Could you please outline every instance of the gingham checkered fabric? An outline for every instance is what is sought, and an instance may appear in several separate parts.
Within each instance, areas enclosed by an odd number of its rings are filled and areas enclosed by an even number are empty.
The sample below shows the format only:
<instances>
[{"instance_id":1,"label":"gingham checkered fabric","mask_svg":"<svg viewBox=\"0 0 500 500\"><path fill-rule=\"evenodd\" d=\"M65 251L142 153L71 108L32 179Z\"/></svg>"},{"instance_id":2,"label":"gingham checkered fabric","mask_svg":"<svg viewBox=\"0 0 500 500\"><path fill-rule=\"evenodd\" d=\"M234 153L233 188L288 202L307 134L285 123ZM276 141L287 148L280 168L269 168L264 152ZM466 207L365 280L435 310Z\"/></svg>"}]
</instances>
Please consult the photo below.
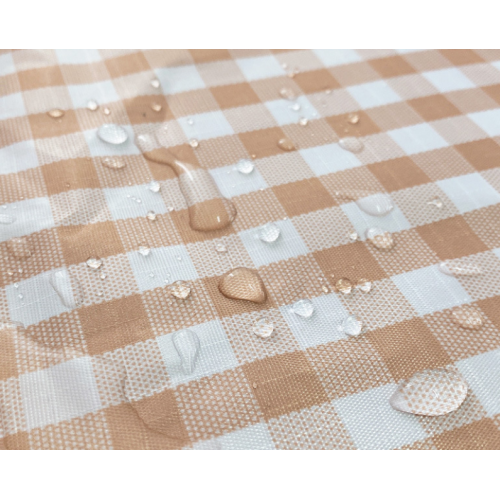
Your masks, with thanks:
<instances>
[{"instance_id":1,"label":"gingham checkered fabric","mask_svg":"<svg viewBox=\"0 0 500 500\"><path fill-rule=\"evenodd\" d=\"M0 328L0 448L18 449L500 449L500 50L117 50L4 50L0 52L0 217L17 219L12 224L0 224L0 320L23 323L25 329ZM186 204L171 169L143 158L134 138L167 125L163 144L179 158L209 171L222 194L233 201L238 213L231 227L211 233L190 229ZM457 411L441 417L416 416L395 411L388 402L400 382L423 369L455 367L469 383L468 397ZM217 290L221 275L239 266L258 270L268 292L268 301L262 305L227 299ZM193 374L182 372L171 335L186 327L198 335L202 348ZM49 274L64 268L83 285L84 303L73 309L66 308L50 285ZM384 217L372 217L359 209L351 193L380 193L389 194L396 208ZM484 319L482 329L463 329L451 319L451 309L464 304L474 307ZM396 245L392 251L379 251L363 237L366 228L378 225L392 232ZM115 146L100 141L95 132L104 122L122 125L130 135L126 144ZM437 266L450 258L482 267L482 276L447 276ZM345 296L334 291L333 284L340 278L372 280L372 292ZM337 328L350 313L362 319L368 331L357 338L348 338ZM255 238L255 229L271 220L281 228L281 237L272 245ZM193 294L185 301L170 297L165 283L177 280L190 282ZM275 336L263 340L252 333L253 322L264 314L275 326ZM310 319L291 314L289 305L300 298L310 298L316 308ZM15 237L28 237L32 256L19 261L8 247ZM344 136L359 136L365 148L353 154L337 144ZM240 159L254 157L255 171L245 176L232 168ZM115 171L102 164L105 157L118 157L127 167ZM279 94L284 87L296 93L299 110ZM284 136L293 140L297 150L286 152L277 146ZM90 269L85 261L91 256L102 258L101 270ZM55 120L46 113L54 108L64 110L64 116ZM159 194L147 188L153 179L163 183ZM136 251L143 244L152 249L146 257ZM86 108L90 99L100 103L96 112ZM346 119L351 112L360 115L358 124ZM159 214L154 222L145 217L150 209ZM354 243L349 235L356 230L363 238ZM214 251L221 241L229 252ZM196 137L199 147L188 145Z\"/></svg>"}]
</instances>

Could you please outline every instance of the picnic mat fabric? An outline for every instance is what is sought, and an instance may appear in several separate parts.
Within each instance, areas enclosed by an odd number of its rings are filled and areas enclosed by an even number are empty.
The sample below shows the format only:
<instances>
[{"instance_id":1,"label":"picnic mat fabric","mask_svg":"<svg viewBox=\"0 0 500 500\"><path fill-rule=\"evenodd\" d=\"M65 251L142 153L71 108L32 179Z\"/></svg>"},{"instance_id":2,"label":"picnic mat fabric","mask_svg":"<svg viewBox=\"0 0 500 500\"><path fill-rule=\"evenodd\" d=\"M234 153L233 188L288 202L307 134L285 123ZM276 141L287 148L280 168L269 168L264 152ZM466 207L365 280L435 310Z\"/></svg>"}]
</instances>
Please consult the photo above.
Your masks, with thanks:
<instances>
[{"instance_id":1,"label":"picnic mat fabric","mask_svg":"<svg viewBox=\"0 0 500 500\"><path fill-rule=\"evenodd\" d=\"M0 64L0 449L500 449L500 50L91 50L1 50ZM400 382L423 370L447 367L462 375L470 388L461 407L446 415L433 417L396 411L388 402ZM210 202L215 196L203 183L207 172L238 213L231 224L214 231L192 230L188 205ZM264 304L226 298L217 289L223 275L238 266L257 271L268 295ZM190 200L172 169L145 156L138 144L140 135L157 140L163 149L192 166L197 199ZM174 334L188 328L200 341L193 372L185 371L174 345ZM363 200L380 193L395 206L387 215L374 216L361 209ZM128 133L126 142L115 145L102 141L96 133L103 124L118 124ZM392 233L394 248L379 250L364 235L373 226ZM480 328L465 328L452 319L457 307L468 305L482 322ZM439 263L450 262L482 270L470 276L441 273ZM351 339L340 327L350 314L362 321L365 332ZM343 294L340 279L371 281L371 290ZM272 221L281 232L274 243L258 239L258 228ZM192 292L185 300L170 295L169 283L186 281ZM315 310L309 318L294 313L292 303L309 298ZM259 318L274 326L273 336L260 339L253 330ZM236 168L242 158L253 162L254 170L246 175ZM52 286L60 278L71 298ZM89 257L102 261L98 270L87 265ZM283 150L281 138L292 144Z\"/></svg>"}]
</instances>

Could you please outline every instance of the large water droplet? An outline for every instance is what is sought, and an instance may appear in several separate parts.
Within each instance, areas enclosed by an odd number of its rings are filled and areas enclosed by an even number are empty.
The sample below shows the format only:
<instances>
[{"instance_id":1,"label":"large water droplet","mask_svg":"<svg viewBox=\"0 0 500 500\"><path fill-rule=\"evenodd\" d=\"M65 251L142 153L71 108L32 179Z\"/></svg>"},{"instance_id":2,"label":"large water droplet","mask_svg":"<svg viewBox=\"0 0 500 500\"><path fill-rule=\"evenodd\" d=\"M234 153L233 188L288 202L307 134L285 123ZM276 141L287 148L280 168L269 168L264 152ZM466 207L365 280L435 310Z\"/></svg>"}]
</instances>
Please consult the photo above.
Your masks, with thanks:
<instances>
[{"instance_id":1,"label":"large water droplet","mask_svg":"<svg viewBox=\"0 0 500 500\"><path fill-rule=\"evenodd\" d=\"M291 308L292 312L300 317L307 318L311 317L314 311L314 305L311 300L307 299L301 299L294 303Z\"/></svg>"},{"instance_id":2,"label":"large water droplet","mask_svg":"<svg viewBox=\"0 0 500 500\"><path fill-rule=\"evenodd\" d=\"M105 142L109 144L117 145L121 145L127 141L128 137L127 131L122 127L118 125L114 124L104 124L98 129L97 134L100 139Z\"/></svg>"},{"instance_id":3,"label":"large water droplet","mask_svg":"<svg viewBox=\"0 0 500 500\"><path fill-rule=\"evenodd\" d=\"M88 267L95 270L100 268L102 264L102 260L98 258L92 257L88 259L87 259L86 263Z\"/></svg>"},{"instance_id":4,"label":"large water droplet","mask_svg":"<svg viewBox=\"0 0 500 500\"><path fill-rule=\"evenodd\" d=\"M248 159L242 159L236 164L235 169L239 172L247 175L253 172L254 168L254 162Z\"/></svg>"},{"instance_id":5,"label":"large water droplet","mask_svg":"<svg viewBox=\"0 0 500 500\"><path fill-rule=\"evenodd\" d=\"M170 285L169 285L168 289L171 295L182 300L188 298L191 293L191 288L189 284L183 281L177 281Z\"/></svg>"},{"instance_id":6,"label":"large water droplet","mask_svg":"<svg viewBox=\"0 0 500 500\"><path fill-rule=\"evenodd\" d=\"M267 296L264 284L258 273L254 270L246 268L241 267L233 269L224 275L219 282L219 290L226 298L241 300L245 300L260 304L266 301Z\"/></svg>"},{"instance_id":7,"label":"large water droplet","mask_svg":"<svg viewBox=\"0 0 500 500\"><path fill-rule=\"evenodd\" d=\"M280 95L285 99L290 100L294 100L296 97L296 95L292 88L285 87L285 88L280 89Z\"/></svg>"},{"instance_id":8,"label":"large water droplet","mask_svg":"<svg viewBox=\"0 0 500 500\"><path fill-rule=\"evenodd\" d=\"M378 249L383 250L391 250L394 246L394 241L393 237L391 233L381 228L370 228L366 230L365 235L368 241L372 244Z\"/></svg>"},{"instance_id":9,"label":"large water droplet","mask_svg":"<svg viewBox=\"0 0 500 500\"><path fill-rule=\"evenodd\" d=\"M271 243L276 241L280 235L281 230L276 224L272 223L268 223L260 227L257 232L258 238L262 241L267 243Z\"/></svg>"},{"instance_id":10,"label":"large water droplet","mask_svg":"<svg viewBox=\"0 0 500 500\"><path fill-rule=\"evenodd\" d=\"M359 279L356 285L356 289L357 289L365 293L369 293L370 292L372 287L372 283L369 280L362 278L360 279Z\"/></svg>"},{"instance_id":11,"label":"large water droplet","mask_svg":"<svg viewBox=\"0 0 500 500\"><path fill-rule=\"evenodd\" d=\"M451 311L451 315L453 322L464 328L473 330L477 330L481 328L483 324L483 318L480 312L468 305L465 305L460 307L456 308Z\"/></svg>"},{"instance_id":12,"label":"large water droplet","mask_svg":"<svg viewBox=\"0 0 500 500\"><path fill-rule=\"evenodd\" d=\"M349 336L354 337L358 336L364 332L364 326L361 320L360 320L354 315L350 315L342 322L341 329L342 332Z\"/></svg>"},{"instance_id":13,"label":"large water droplet","mask_svg":"<svg viewBox=\"0 0 500 500\"><path fill-rule=\"evenodd\" d=\"M364 147L363 144L358 138L354 137L345 137L341 139L340 138L339 144L342 148L353 153L358 153L362 151Z\"/></svg>"},{"instance_id":14,"label":"large water droplet","mask_svg":"<svg viewBox=\"0 0 500 500\"><path fill-rule=\"evenodd\" d=\"M193 373L200 350L200 341L198 335L190 330L186 329L174 333L172 337L173 344L180 358L182 370L186 373L189 374Z\"/></svg>"},{"instance_id":15,"label":"large water droplet","mask_svg":"<svg viewBox=\"0 0 500 500\"><path fill-rule=\"evenodd\" d=\"M390 399L390 403L393 408L399 411L418 415L433 416L438 416L447 414L459 408L467 396L468 388L466 381L457 371L448 369L440 369L426 370L414 375L409 379L401 383L397 390Z\"/></svg>"},{"instance_id":16,"label":"large water droplet","mask_svg":"<svg viewBox=\"0 0 500 500\"><path fill-rule=\"evenodd\" d=\"M83 287L78 280L70 275L68 271L65 268L64 270L54 271L49 277L49 281L51 285L56 292L64 306L71 309L79 306L83 303L84 299Z\"/></svg>"},{"instance_id":17,"label":"large water droplet","mask_svg":"<svg viewBox=\"0 0 500 500\"><path fill-rule=\"evenodd\" d=\"M0 223L3 224L8 225L13 223L16 221L16 217L12 215L6 214L0 214Z\"/></svg>"},{"instance_id":18,"label":"large water droplet","mask_svg":"<svg viewBox=\"0 0 500 500\"><path fill-rule=\"evenodd\" d=\"M65 113L64 110L58 109L49 110L47 114L52 118L56 119L61 118L63 117Z\"/></svg>"},{"instance_id":19,"label":"large water droplet","mask_svg":"<svg viewBox=\"0 0 500 500\"><path fill-rule=\"evenodd\" d=\"M94 100L89 100L87 104L87 109L91 111L95 111L99 108L99 104Z\"/></svg>"},{"instance_id":20,"label":"large water droplet","mask_svg":"<svg viewBox=\"0 0 500 500\"><path fill-rule=\"evenodd\" d=\"M169 166L177 176L180 188L188 207L189 219L191 228L198 231L211 231L223 229L233 221L236 215L236 210L231 201L223 198L212 177L207 171L191 164L179 161L169 150L161 146L155 136L149 135L139 135L137 139L137 143L145 158L150 161Z\"/></svg>"},{"instance_id":21,"label":"large water droplet","mask_svg":"<svg viewBox=\"0 0 500 500\"><path fill-rule=\"evenodd\" d=\"M145 246L139 246L138 253L142 254L141 255L146 257L147 256L150 254L151 250L149 247Z\"/></svg>"},{"instance_id":22,"label":"large water droplet","mask_svg":"<svg viewBox=\"0 0 500 500\"><path fill-rule=\"evenodd\" d=\"M345 278L342 278L337 281L335 286L337 290L345 295L347 295L351 294L353 287L352 283L349 279Z\"/></svg>"},{"instance_id":23,"label":"large water droplet","mask_svg":"<svg viewBox=\"0 0 500 500\"><path fill-rule=\"evenodd\" d=\"M274 330L274 324L264 317L261 317L255 321L253 325L253 330L254 334L261 338L269 338L273 334Z\"/></svg>"},{"instance_id":24,"label":"large water droplet","mask_svg":"<svg viewBox=\"0 0 500 500\"><path fill-rule=\"evenodd\" d=\"M291 139L287 138L283 138L278 141L278 145L280 149L281 149L288 152L296 150L295 145Z\"/></svg>"},{"instance_id":25,"label":"large water droplet","mask_svg":"<svg viewBox=\"0 0 500 500\"><path fill-rule=\"evenodd\" d=\"M15 237L7 242L7 247L10 253L17 259L25 259L31 257L33 250L30 241L28 237Z\"/></svg>"},{"instance_id":26,"label":"large water droplet","mask_svg":"<svg viewBox=\"0 0 500 500\"><path fill-rule=\"evenodd\" d=\"M483 273L482 269L478 266L472 264L464 263L457 261L446 261L439 264L438 268L442 273L453 276L473 276L482 275Z\"/></svg>"},{"instance_id":27,"label":"large water droplet","mask_svg":"<svg viewBox=\"0 0 500 500\"><path fill-rule=\"evenodd\" d=\"M356 200L356 203L359 208L370 215L375 216L384 216L391 212L394 207L393 203L391 199L388 195L381 193L376 193L376 194Z\"/></svg>"},{"instance_id":28,"label":"large water droplet","mask_svg":"<svg viewBox=\"0 0 500 500\"><path fill-rule=\"evenodd\" d=\"M117 170L122 169L127 166L126 165L126 164L122 159L113 157L106 157L102 159L102 163L104 166L113 170Z\"/></svg>"}]
</instances>

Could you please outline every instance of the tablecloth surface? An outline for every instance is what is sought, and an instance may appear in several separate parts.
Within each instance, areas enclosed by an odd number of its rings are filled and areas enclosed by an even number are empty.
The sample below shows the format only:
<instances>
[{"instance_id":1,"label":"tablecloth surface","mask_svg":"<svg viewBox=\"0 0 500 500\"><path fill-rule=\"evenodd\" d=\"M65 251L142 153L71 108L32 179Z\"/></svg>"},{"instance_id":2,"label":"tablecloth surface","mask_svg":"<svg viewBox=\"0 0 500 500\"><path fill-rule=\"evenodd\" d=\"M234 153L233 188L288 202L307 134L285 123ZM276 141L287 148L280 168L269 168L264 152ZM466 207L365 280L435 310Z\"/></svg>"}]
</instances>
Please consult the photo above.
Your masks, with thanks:
<instances>
[{"instance_id":1,"label":"tablecloth surface","mask_svg":"<svg viewBox=\"0 0 500 500\"><path fill-rule=\"evenodd\" d=\"M1 50L0 62L0 449L500 449L500 50L144 50L84 50ZM238 213L231 225L213 232L192 230L186 200L173 169L142 156L138 136L154 137L177 159L210 174L221 195L231 200ZM470 387L464 403L450 414L434 417L398 412L388 402L400 383L425 369L455 369ZM263 304L223 297L218 288L223 275L238 266L258 271L268 296ZM194 331L200 343L193 372L183 367L173 341L176 331ZM385 216L374 216L361 209L359 200L382 193L395 207ZM453 320L452 312L465 305L476 311L484 323L477 329L465 329ZM96 133L103 124L120 124L129 138L119 146L103 142ZM369 227L391 232L395 248L381 251L365 238ZM70 278L76 304L64 304L53 285L55 275ZM440 262L480 268L483 274L451 276L439 271ZM338 279L371 281L371 290L343 294L338 285ZM363 322L364 334L349 338L340 325L351 314ZM269 243L258 238L258 228L271 221L281 230L277 241ZM171 296L168 285L180 279L190 285L191 295L184 300ZM315 310L309 318L293 313L292 303L309 298ZM274 334L265 340L254 334L254 325L261 318L274 326ZM236 166L243 158L254 162L251 174L241 173ZM87 266L89 257L102 260L99 270ZM294 145L288 152L278 145L285 137Z\"/></svg>"}]
</instances>

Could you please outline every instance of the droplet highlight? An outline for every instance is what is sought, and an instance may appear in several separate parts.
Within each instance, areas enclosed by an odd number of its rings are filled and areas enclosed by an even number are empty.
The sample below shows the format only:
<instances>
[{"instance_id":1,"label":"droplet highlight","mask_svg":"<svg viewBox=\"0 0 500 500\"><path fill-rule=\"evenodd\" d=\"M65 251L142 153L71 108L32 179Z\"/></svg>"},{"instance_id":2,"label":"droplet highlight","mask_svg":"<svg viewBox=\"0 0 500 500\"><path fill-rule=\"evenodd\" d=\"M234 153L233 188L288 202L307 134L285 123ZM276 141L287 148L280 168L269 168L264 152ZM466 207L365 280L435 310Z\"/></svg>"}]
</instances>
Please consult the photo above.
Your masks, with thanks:
<instances>
[{"instance_id":1,"label":"droplet highlight","mask_svg":"<svg viewBox=\"0 0 500 500\"><path fill-rule=\"evenodd\" d=\"M266 243L272 243L276 241L279 237L281 233L280 228L274 223L269 223L260 227L257 231L257 235L260 240Z\"/></svg>"},{"instance_id":2,"label":"droplet highlight","mask_svg":"<svg viewBox=\"0 0 500 500\"><path fill-rule=\"evenodd\" d=\"M98 258L92 257L88 259L87 258L86 264L88 267L94 270L95 270L99 269L102 265L102 260Z\"/></svg>"},{"instance_id":3,"label":"droplet highlight","mask_svg":"<svg viewBox=\"0 0 500 500\"><path fill-rule=\"evenodd\" d=\"M350 315L342 322L341 327L341 331L345 334L351 337L356 337L363 333L364 333L364 326L362 321L358 319L355 315Z\"/></svg>"},{"instance_id":4,"label":"droplet highlight","mask_svg":"<svg viewBox=\"0 0 500 500\"><path fill-rule=\"evenodd\" d=\"M240 173L247 175L253 172L255 166L253 161L252 161L248 159L241 159L236 165L235 169Z\"/></svg>"},{"instance_id":5,"label":"droplet highlight","mask_svg":"<svg viewBox=\"0 0 500 500\"><path fill-rule=\"evenodd\" d=\"M189 284L183 281L177 281L168 286L169 293L173 296L179 299L184 300L190 296L191 292L191 288Z\"/></svg>"},{"instance_id":6,"label":"droplet highlight","mask_svg":"<svg viewBox=\"0 0 500 500\"><path fill-rule=\"evenodd\" d=\"M356 205L362 210L366 213L373 216L384 216L391 212L395 208L391 198L387 195L383 193L377 193L372 195L356 200Z\"/></svg>"},{"instance_id":7,"label":"droplet highlight","mask_svg":"<svg viewBox=\"0 0 500 500\"><path fill-rule=\"evenodd\" d=\"M149 185L149 190L154 193L158 193L160 190L161 186L159 182L155 180L153 180Z\"/></svg>"},{"instance_id":8,"label":"droplet highlight","mask_svg":"<svg viewBox=\"0 0 500 500\"><path fill-rule=\"evenodd\" d=\"M148 211L146 218L151 221L155 221L157 218L157 214L153 211Z\"/></svg>"},{"instance_id":9,"label":"droplet highlight","mask_svg":"<svg viewBox=\"0 0 500 500\"><path fill-rule=\"evenodd\" d=\"M360 119L359 115L355 113L352 113L347 116L347 121L351 124L355 124L359 123Z\"/></svg>"},{"instance_id":10,"label":"droplet highlight","mask_svg":"<svg viewBox=\"0 0 500 500\"><path fill-rule=\"evenodd\" d=\"M364 147L363 144L358 138L354 137L345 137L341 139L340 138L339 144L343 149L353 153L358 153L362 151Z\"/></svg>"},{"instance_id":11,"label":"droplet highlight","mask_svg":"<svg viewBox=\"0 0 500 500\"><path fill-rule=\"evenodd\" d=\"M56 292L60 300L64 306L70 309L73 309L83 304L84 298L83 288L79 281L70 275L68 271L65 269L53 272L49 277L49 281L52 287Z\"/></svg>"},{"instance_id":12,"label":"droplet highlight","mask_svg":"<svg viewBox=\"0 0 500 500\"><path fill-rule=\"evenodd\" d=\"M99 108L99 104L94 100L89 100L87 104L87 109L91 111L95 111Z\"/></svg>"},{"instance_id":13,"label":"droplet highlight","mask_svg":"<svg viewBox=\"0 0 500 500\"><path fill-rule=\"evenodd\" d=\"M314 305L311 300L307 299L301 299L294 303L291 308L291 312L303 318L310 318L314 312Z\"/></svg>"},{"instance_id":14,"label":"droplet highlight","mask_svg":"<svg viewBox=\"0 0 500 500\"><path fill-rule=\"evenodd\" d=\"M196 139L191 139L189 142L189 144L193 149L198 148L199 144L199 141Z\"/></svg>"},{"instance_id":15,"label":"droplet highlight","mask_svg":"<svg viewBox=\"0 0 500 500\"><path fill-rule=\"evenodd\" d=\"M274 324L264 317L261 317L255 321L253 325L252 329L255 335L259 337L264 339L268 338L273 334L274 330Z\"/></svg>"},{"instance_id":16,"label":"droplet highlight","mask_svg":"<svg viewBox=\"0 0 500 500\"><path fill-rule=\"evenodd\" d=\"M175 349L180 359L182 371L187 374L193 373L195 369L197 360L199 356L201 347L198 335L195 332L186 329L176 332L172 336L172 341Z\"/></svg>"},{"instance_id":17,"label":"droplet highlight","mask_svg":"<svg viewBox=\"0 0 500 500\"><path fill-rule=\"evenodd\" d=\"M160 82L159 80L155 78L156 79L152 79L150 83L153 88L158 89L160 86Z\"/></svg>"},{"instance_id":18,"label":"droplet highlight","mask_svg":"<svg viewBox=\"0 0 500 500\"><path fill-rule=\"evenodd\" d=\"M245 300L260 304L264 303L267 299L267 295L264 284L256 271L248 268L239 267L234 269L223 275L219 283L219 291L227 298L238 300Z\"/></svg>"},{"instance_id":19,"label":"droplet highlight","mask_svg":"<svg viewBox=\"0 0 500 500\"><path fill-rule=\"evenodd\" d=\"M483 318L480 312L468 305L463 305L465 306L458 307L452 310L451 313L452 321L463 328L472 330L476 330L480 329L483 325Z\"/></svg>"},{"instance_id":20,"label":"droplet highlight","mask_svg":"<svg viewBox=\"0 0 500 500\"><path fill-rule=\"evenodd\" d=\"M372 282L366 279L362 278L361 277L356 284L355 288L360 291L364 293L368 293L371 291L372 287Z\"/></svg>"},{"instance_id":21,"label":"droplet highlight","mask_svg":"<svg viewBox=\"0 0 500 500\"><path fill-rule=\"evenodd\" d=\"M439 209L443 207L443 203L441 199L438 197L435 198L427 202L428 205L432 205Z\"/></svg>"},{"instance_id":22,"label":"droplet highlight","mask_svg":"<svg viewBox=\"0 0 500 500\"><path fill-rule=\"evenodd\" d=\"M383 229L379 228L370 228L366 230L365 235L368 241L379 250L391 250L395 245L393 237L391 233Z\"/></svg>"},{"instance_id":23,"label":"droplet highlight","mask_svg":"<svg viewBox=\"0 0 500 500\"><path fill-rule=\"evenodd\" d=\"M335 286L338 292L343 293L341 294L348 295L352 293L353 287L352 283L349 279L345 278L341 278L336 282Z\"/></svg>"},{"instance_id":24,"label":"droplet highlight","mask_svg":"<svg viewBox=\"0 0 500 500\"><path fill-rule=\"evenodd\" d=\"M149 255L151 253L151 249L149 247L145 246L139 246L138 253L145 257Z\"/></svg>"},{"instance_id":25,"label":"droplet highlight","mask_svg":"<svg viewBox=\"0 0 500 500\"><path fill-rule=\"evenodd\" d=\"M127 131L122 127L118 125L114 124L104 124L98 129L97 134L100 139L105 142L109 144L116 145L120 145L126 142L128 138Z\"/></svg>"},{"instance_id":26,"label":"droplet highlight","mask_svg":"<svg viewBox=\"0 0 500 500\"><path fill-rule=\"evenodd\" d=\"M460 373L454 370L442 368L425 370L402 382L389 401L392 407L396 410L407 413L426 416L438 416L447 414L452 412L459 408L464 401L467 395L468 387L467 383Z\"/></svg>"}]
</instances>

